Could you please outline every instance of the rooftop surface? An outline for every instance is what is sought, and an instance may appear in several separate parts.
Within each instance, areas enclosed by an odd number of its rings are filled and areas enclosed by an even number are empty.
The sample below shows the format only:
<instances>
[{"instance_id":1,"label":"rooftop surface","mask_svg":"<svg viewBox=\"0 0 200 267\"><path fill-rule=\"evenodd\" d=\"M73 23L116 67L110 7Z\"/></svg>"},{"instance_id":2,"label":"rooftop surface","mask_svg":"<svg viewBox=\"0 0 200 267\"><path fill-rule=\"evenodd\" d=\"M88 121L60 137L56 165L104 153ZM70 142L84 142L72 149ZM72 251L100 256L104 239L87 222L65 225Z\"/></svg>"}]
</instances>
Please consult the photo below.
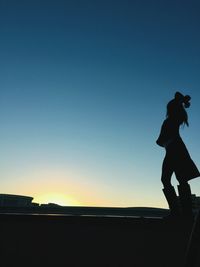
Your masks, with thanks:
<instances>
[{"instance_id":1,"label":"rooftop surface","mask_svg":"<svg viewBox=\"0 0 200 267\"><path fill-rule=\"evenodd\" d=\"M150 266L169 267L178 266L183 267L184 259L188 242L192 227L191 221L183 220L169 220L160 218L141 218L90 216L37 215L0 214L0 225L3 230L1 235L2 253L3 257L1 259L5 266L62 266L110 266L121 267L132 266L141 267Z\"/></svg>"}]
</instances>

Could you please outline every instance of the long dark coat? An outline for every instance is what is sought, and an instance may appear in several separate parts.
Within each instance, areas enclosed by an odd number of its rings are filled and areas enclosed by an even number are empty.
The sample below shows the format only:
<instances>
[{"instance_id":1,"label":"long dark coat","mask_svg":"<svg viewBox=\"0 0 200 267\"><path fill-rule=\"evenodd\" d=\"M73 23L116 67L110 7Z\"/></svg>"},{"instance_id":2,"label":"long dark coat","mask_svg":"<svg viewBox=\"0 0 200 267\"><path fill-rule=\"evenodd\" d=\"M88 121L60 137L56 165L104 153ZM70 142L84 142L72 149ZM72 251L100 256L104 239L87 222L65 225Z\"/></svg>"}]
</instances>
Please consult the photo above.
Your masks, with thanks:
<instances>
[{"instance_id":1,"label":"long dark coat","mask_svg":"<svg viewBox=\"0 0 200 267\"><path fill-rule=\"evenodd\" d=\"M171 170L172 169L175 174L177 179L180 181L184 180L187 181L195 178L200 176L199 170L191 158L189 153L185 145L180 136L179 131L180 123L179 123L168 118L163 122L160 134L156 142L159 146L165 147L166 151L165 162L167 159L168 167L169 165Z\"/></svg>"}]
</instances>

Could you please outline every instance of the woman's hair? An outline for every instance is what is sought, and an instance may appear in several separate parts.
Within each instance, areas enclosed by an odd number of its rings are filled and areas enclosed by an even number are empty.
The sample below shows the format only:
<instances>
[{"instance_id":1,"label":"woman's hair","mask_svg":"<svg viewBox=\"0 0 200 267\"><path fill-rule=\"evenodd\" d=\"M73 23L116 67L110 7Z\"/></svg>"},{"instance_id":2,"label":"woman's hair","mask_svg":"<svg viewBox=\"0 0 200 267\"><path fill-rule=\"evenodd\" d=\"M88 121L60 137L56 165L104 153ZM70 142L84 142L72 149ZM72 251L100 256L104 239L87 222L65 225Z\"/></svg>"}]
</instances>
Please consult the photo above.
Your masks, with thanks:
<instances>
[{"instance_id":1,"label":"woman's hair","mask_svg":"<svg viewBox=\"0 0 200 267\"><path fill-rule=\"evenodd\" d=\"M176 92L175 95L174 99L170 101L167 105L167 112L166 116L174 120L180 124L186 124L188 127L189 125L188 120L188 116L186 111L185 108L189 108L190 104L191 97L189 95L183 96L180 92Z\"/></svg>"}]
</instances>

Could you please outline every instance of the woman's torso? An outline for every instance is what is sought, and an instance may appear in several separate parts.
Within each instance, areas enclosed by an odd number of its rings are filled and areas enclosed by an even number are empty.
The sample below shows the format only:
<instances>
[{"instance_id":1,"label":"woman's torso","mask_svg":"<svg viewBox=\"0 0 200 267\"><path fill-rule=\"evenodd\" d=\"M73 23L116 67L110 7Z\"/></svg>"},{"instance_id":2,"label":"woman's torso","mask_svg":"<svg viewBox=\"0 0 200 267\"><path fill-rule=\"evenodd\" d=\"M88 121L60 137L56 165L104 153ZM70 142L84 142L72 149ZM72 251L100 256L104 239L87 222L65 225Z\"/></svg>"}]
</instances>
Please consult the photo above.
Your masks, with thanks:
<instances>
[{"instance_id":1,"label":"woman's torso","mask_svg":"<svg viewBox=\"0 0 200 267\"><path fill-rule=\"evenodd\" d=\"M179 130L180 124L178 121L167 118L163 123L162 125L160 134L156 142L157 142L157 144L166 148L166 149L170 147L176 142L182 141L181 137L180 136Z\"/></svg>"}]
</instances>

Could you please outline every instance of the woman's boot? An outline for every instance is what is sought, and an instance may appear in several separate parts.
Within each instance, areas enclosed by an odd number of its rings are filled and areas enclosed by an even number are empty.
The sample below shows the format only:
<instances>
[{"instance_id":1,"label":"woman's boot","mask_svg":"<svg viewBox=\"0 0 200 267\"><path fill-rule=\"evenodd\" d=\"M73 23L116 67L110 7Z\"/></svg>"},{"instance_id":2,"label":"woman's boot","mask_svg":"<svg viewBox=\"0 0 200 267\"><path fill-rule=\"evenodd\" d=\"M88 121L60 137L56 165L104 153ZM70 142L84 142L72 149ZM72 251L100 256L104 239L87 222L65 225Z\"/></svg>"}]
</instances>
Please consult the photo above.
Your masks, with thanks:
<instances>
[{"instance_id":1,"label":"woman's boot","mask_svg":"<svg viewBox=\"0 0 200 267\"><path fill-rule=\"evenodd\" d=\"M190 185L188 183L185 183L178 185L178 189L180 202L181 206L181 214L185 217L193 217L192 204L191 192Z\"/></svg>"},{"instance_id":2,"label":"woman's boot","mask_svg":"<svg viewBox=\"0 0 200 267\"><path fill-rule=\"evenodd\" d=\"M177 194L176 196L176 192L173 186L169 186L171 187L165 187L163 190L166 200L167 200L170 211L170 217L178 217L180 214L179 204Z\"/></svg>"}]
</instances>

